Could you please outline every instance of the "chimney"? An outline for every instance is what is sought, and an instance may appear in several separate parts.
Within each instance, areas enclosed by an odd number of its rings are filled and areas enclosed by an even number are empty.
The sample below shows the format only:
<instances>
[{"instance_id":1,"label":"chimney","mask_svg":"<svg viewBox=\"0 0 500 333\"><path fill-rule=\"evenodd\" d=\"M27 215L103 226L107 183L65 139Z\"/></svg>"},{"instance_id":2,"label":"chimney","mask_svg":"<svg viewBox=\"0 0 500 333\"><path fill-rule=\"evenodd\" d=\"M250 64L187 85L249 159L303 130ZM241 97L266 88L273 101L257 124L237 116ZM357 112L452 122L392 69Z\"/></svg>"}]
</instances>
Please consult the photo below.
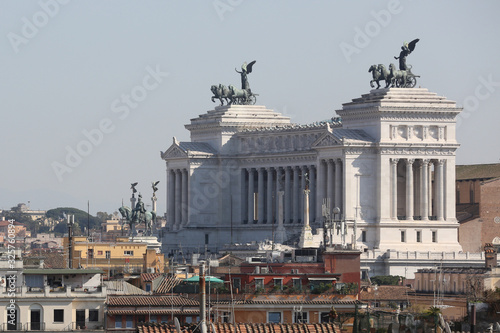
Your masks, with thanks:
<instances>
[{"instance_id":1,"label":"chimney","mask_svg":"<svg viewBox=\"0 0 500 333\"><path fill-rule=\"evenodd\" d=\"M497 266L497 252L495 247L490 243L486 243L484 247L485 257L485 267L488 268L493 268Z\"/></svg>"}]
</instances>

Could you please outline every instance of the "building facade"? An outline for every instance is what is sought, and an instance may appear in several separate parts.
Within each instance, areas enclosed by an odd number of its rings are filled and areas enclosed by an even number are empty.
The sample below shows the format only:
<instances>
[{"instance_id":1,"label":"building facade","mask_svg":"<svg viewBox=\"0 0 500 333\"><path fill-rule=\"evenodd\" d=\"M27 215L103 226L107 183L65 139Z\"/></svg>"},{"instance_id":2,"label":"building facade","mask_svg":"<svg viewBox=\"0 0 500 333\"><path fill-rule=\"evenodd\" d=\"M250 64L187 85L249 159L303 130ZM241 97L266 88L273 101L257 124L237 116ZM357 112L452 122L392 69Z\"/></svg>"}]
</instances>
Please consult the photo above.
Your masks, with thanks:
<instances>
[{"instance_id":1,"label":"building facade","mask_svg":"<svg viewBox=\"0 0 500 333\"><path fill-rule=\"evenodd\" d=\"M148 243L140 242L138 238L134 240L127 237L117 237L115 242L91 242L84 236L72 236L70 240L67 236L63 240L63 247L68 249L68 254L64 257L70 268L95 268L102 269L108 277L114 276L120 274L160 273L164 272L166 263L164 254L157 253L156 249L148 248Z\"/></svg>"},{"instance_id":2,"label":"building facade","mask_svg":"<svg viewBox=\"0 0 500 333\"><path fill-rule=\"evenodd\" d=\"M337 113L341 118L305 125L290 124L290 119L262 106L237 105L221 106L194 119L186 127L191 133L191 142L179 142L174 138L173 144L161 155L167 166L167 231L163 236L163 251L168 252L181 247L190 251L206 249L213 251L228 243L240 243L273 238L281 225L286 229L286 241L294 243L304 226L304 212L308 211L310 224L314 232L323 231L325 216L330 216L333 221L328 227L343 229L325 233L325 244L354 243L360 249L411 251L461 251L457 234L458 226L455 214L455 151L459 146L455 137L455 119L461 110L454 102L423 89L390 88L374 90L345 104ZM305 209L303 195L309 189L309 210ZM340 213L335 214L334 207L339 207Z\"/></svg>"},{"instance_id":3,"label":"building facade","mask_svg":"<svg viewBox=\"0 0 500 333\"><path fill-rule=\"evenodd\" d=\"M459 234L459 241L464 251L476 252L481 250L486 244L490 243L494 244L497 250L500 246L500 163L498 164L464 165L457 166L457 180L456 189L457 211L457 217L460 223Z\"/></svg>"}]
</instances>

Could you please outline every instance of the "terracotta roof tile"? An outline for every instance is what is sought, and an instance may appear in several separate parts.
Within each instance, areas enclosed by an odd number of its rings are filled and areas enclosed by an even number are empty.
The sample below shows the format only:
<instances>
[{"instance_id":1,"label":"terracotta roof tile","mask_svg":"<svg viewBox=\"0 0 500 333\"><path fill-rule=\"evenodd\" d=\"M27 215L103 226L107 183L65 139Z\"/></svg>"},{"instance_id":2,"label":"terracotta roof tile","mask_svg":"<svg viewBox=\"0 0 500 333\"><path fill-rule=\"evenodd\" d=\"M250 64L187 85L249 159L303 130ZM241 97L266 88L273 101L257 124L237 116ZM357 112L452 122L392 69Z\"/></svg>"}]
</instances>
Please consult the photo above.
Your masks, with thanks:
<instances>
[{"instance_id":1,"label":"terracotta roof tile","mask_svg":"<svg viewBox=\"0 0 500 333\"><path fill-rule=\"evenodd\" d=\"M456 180L479 179L483 179L500 178L500 163L495 164L486 164L464 165L456 165Z\"/></svg>"},{"instance_id":2,"label":"terracotta roof tile","mask_svg":"<svg viewBox=\"0 0 500 333\"><path fill-rule=\"evenodd\" d=\"M161 274L163 273L141 273L141 280L145 282L150 282L163 275Z\"/></svg>"},{"instance_id":3,"label":"terracotta roof tile","mask_svg":"<svg viewBox=\"0 0 500 333\"><path fill-rule=\"evenodd\" d=\"M332 333L337 333L340 331L334 323L309 324L292 324L252 323L237 323L235 328L233 324L223 323L214 323L215 333L227 333L231 332L244 333L265 333L269 332L280 333ZM145 323L137 325L137 333L176 333L176 330L174 326L166 323ZM195 323L181 326L181 331L184 333L188 333L199 332Z\"/></svg>"},{"instance_id":4,"label":"terracotta roof tile","mask_svg":"<svg viewBox=\"0 0 500 333\"><path fill-rule=\"evenodd\" d=\"M173 276L165 276L161 282L158 285L154 291L155 293L159 294L163 294L171 292L173 288L183 281L181 280L183 279L178 279L177 277Z\"/></svg>"},{"instance_id":5,"label":"terracotta roof tile","mask_svg":"<svg viewBox=\"0 0 500 333\"><path fill-rule=\"evenodd\" d=\"M413 291L409 287L403 286L391 286L381 285L383 286L378 286L378 290L376 292L372 287L367 290L362 290L360 293L360 301L377 300L383 301L386 300L407 300L407 293Z\"/></svg>"},{"instance_id":6,"label":"terracotta roof tile","mask_svg":"<svg viewBox=\"0 0 500 333\"><path fill-rule=\"evenodd\" d=\"M199 306L199 302L196 300L187 298L182 296L158 295L139 296L135 295L133 296L123 295L125 296L115 297L113 296L109 297L108 302L107 301L108 306L173 306Z\"/></svg>"}]
</instances>

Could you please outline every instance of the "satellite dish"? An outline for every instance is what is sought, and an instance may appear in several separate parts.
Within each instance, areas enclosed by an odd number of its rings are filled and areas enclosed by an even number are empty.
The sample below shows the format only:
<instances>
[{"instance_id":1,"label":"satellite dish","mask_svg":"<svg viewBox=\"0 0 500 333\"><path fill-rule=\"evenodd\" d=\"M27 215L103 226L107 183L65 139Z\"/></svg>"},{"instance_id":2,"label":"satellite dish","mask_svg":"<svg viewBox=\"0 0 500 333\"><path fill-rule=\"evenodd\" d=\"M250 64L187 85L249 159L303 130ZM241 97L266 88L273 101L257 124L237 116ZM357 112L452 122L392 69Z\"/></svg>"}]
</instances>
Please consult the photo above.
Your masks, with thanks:
<instances>
[{"instance_id":1,"label":"satellite dish","mask_svg":"<svg viewBox=\"0 0 500 333\"><path fill-rule=\"evenodd\" d=\"M177 317L174 318L174 322L175 328L177 333L181 333L181 329L179 321L177 318Z\"/></svg>"}]
</instances>

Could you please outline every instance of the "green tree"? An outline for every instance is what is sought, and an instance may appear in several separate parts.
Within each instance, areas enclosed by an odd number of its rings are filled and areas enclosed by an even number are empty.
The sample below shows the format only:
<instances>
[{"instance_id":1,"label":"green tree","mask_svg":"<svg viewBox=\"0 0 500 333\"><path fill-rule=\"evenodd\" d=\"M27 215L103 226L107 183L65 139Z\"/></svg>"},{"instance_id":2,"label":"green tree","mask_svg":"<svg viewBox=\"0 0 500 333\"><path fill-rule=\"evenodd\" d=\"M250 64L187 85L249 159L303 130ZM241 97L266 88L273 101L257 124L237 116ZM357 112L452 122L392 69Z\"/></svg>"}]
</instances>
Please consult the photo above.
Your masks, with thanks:
<instances>
[{"instance_id":1,"label":"green tree","mask_svg":"<svg viewBox=\"0 0 500 333\"><path fill-rule=\"evenodd\" d=\"M404 279L403 278L402 276L395 276L390 275L386 276L377 276L370 278L370 279L373 284L382 285L398 285L400 280Z\"/></svg>"},{"instance_id":2,"label":"green tree","mask_svg":"<svg viewBox=\"0 0 500 333\"><path fill-rule=\"evenodd\" d=\"M98 212L96 213L96 217L101 223L101 224L106 222L106 220L110 220L112 217L112 215L107 213L108 212Z\"/></svg>"},{"instance_id":3,"label":"green tree","mask_svg":"<svg viewBox=\"0 0 500 333\"><path fill-rule=\"evenodd\" d=\"M102 222L97 218L80 209L68 207L61 207L46 211L46 216L58 220L63 220L63 226L59 227L55 227L59 230L65 227L67 232L66 221L64 217L66 215L74 215L75 225L75 229L79 228L83 232L85 227L89 226L91 230L95 228L100 228Z\"/></svg>"}]
</instances>

